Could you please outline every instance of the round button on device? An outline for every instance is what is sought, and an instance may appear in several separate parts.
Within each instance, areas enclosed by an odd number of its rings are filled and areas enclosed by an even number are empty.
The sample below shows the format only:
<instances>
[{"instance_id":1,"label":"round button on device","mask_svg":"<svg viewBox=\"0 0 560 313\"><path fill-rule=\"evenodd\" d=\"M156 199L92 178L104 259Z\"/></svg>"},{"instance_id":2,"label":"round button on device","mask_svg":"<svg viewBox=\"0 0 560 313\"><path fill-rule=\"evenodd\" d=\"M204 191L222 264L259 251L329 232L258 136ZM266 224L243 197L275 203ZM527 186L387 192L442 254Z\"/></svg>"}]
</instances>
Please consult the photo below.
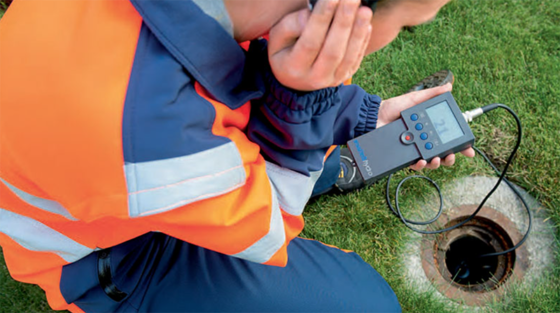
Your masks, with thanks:
<instances>
[{"instance_id":1,"label":"round button on device","mask_svg":"<svg viewBox=\"0 0 560 313\"><path fill-rule=\"evenodd\" d=\"M410 132L407 131L407 132L402 133L400 137L402 143L406 145L412 144L414 141L414 135Z\"/></svg>"},{"instance_id":2,"label":"round button on device","mask_svg":"<svg viewBox=\"0 0 560 313\"><path fill-rule=\"evenodd\" d=\"M423 125L421 123L417 123L415 126L415 129L418 130L422 130L423 129Z\"/></svg>"},{"instance_id":3,"label":"round button on device","mask_svg":"<svg viewBox=\"0 0 560 313\"><path fill-rule=\"evenodd\" d=\"M425 147L427 150L431 150L433 148L433 144L430 142L429 142L425 144Z\"/></svg>"},{"instance_id":4,"label":"round button on device","mask_svg":"<svg viewBox=\"0 0 560 313\"><path fill-rule=\"evenodd\" d=\"M418 119L418 115L416 114L412 114L410 118L412 121L417 121Z\"/></svg>"},{"instance_id":5,"label":"round button on device","mask_svg":"<svg viewBox=\"0 0 560 313\"><path fill-rule=\"evenodd\" d=\"M422 133L421 133L420 137L422 140L426 140L428 138L428 134L424 132Z\"/></svg>"}]
</instances>

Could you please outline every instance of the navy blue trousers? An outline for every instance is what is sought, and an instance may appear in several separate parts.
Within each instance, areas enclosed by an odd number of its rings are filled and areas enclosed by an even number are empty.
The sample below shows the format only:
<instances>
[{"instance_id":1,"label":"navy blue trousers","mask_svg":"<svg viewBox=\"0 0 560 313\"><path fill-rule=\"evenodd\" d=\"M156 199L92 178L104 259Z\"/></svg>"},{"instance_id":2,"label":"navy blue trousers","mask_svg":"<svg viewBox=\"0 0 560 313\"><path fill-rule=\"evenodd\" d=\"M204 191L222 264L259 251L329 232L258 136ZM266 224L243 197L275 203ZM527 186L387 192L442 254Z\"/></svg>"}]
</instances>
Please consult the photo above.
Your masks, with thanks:
<instances>
[{"instance_id":1,"label":"navy blue trousers","mask_svg":"<svg viewBox=\"0 0 560 313\"><path fill-rule=\"evenodd\" d=\"M311 197L312 198L326 193L332 190L334 185L338 178L340 171L340 146L332 151L328 158L324 161L323 171L321 175L315 184Z\"/></svg>"},{"instance_id":2,"label":"navy blue trousers","mask_svg":"<svg viewBox=\"0 0 560 313\"><path fill-rule=\"evenodd\" d=\"M98 251L81 260L65 266L62 271L61 290L67 302L74 303L86 312L302 312L400 312L400 306L394 293L382 277L356 254L329 247L317 241L295 238L288 247L289 262L285 268L262 265L228 256L195 246L160 233L150 233L114 247L108 251ZM110 257L110 287L100 285L98 269L101 255ZM123 298L118 300L113 299L107 294L112 288L119 291Z\"/></svg>"}]
</instances>

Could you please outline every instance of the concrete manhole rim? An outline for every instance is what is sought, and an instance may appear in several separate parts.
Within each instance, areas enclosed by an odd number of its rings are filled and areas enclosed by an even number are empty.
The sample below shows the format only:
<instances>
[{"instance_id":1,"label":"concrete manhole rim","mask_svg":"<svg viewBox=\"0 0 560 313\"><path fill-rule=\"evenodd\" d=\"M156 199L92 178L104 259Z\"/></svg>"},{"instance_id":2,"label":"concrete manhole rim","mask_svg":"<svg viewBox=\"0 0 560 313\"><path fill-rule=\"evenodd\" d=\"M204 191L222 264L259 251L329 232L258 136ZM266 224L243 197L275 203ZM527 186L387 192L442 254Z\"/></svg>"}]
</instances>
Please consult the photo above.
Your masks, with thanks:
<instances>
[{"instance_id":1,"label":"concrete manhole rim","mask_svg":"<svg viewBox=\"0 0 560 313\"><path fill-rule=\"evenodd\" d=\"M528 268L522 280L511 278L507 288L508 291L498 302L506 302L511 300L509 291L515 291L526 296L530 295L541 287L556 287L550 285L550 280L546 274L557 265L556 255L560 248L557 241L557 229L550 218L548 211L541 203L521 187L515 186L521 193L528 204L533 216L532 229L531 233L521 248L528 250ZM474 312L489 304L488 302L478 306L467 306L460 301L447 298L428 278L422 265L421 248L422 235L414 232L407 232L405 243L399 255L408 292L424 296L428 294L433 300L445 305L450 310L458 311L465 310ZM495 187L498 178L476 175L460 177L441 185L444 202L444 213L463 205L479 204L487 195L488 191ZM487 200L485 205L498 211L506 216L515 224L518 231L524 234L527 229L527 215L525 207L510 188L506 184L501 184L493 195ZM425 209L431 209L437 199L423 196L415 199L416 212L423 213ZM438 225L442 226L443 224L438 221Z\"/></svg>"},{"instance_id":2,"label":"concrete manhole rim","mask_svg":"<svg viewBox=\"0 0 560 313\"><path fill-rule=\"evenodd\" d=\"M438 256L434 249L438 244L438 240L442 240L440 236L423 236L421 243L421 260L422 266L427 278L438 291L450 299L471 306L481 306L491 299L500 298L508 285L512 282L523 277L529 265L528 254L527 250L523 245L516 250L514 263L512 273L506 273L499 285L492 289L488 290L478 290L467 288L451 281L443 276L441 272L441 268L442 264L437 264ZM488 220L500 226L502 230L511 240L514 245L522 239L523 235L519 231L513 222L508 219L505 215L494 209L484 206L477 215L479 218ZM476 205L462 205L452 209L446 214L441 216L441 222L446 224L451 221L471 215L478 206Z\"/></svg>"}]
</instances>

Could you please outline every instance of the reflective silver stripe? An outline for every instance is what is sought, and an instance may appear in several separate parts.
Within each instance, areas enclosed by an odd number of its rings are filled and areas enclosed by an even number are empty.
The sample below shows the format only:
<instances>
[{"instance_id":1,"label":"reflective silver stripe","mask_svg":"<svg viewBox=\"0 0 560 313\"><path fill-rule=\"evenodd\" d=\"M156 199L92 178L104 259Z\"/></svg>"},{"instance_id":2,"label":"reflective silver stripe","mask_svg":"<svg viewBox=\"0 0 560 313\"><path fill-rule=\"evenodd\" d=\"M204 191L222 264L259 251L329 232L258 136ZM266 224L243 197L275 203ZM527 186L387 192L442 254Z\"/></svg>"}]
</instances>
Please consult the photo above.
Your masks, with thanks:
<instances>
[{"instance_id":1,"label":"reflective silver stripe","mask_svg":"<svg viewBox=\"0 0 560 313\"><path fill-rule=\"evenodd\" d=\"M193 202L227 193L245 184L246 176L241 156L234 143L230 142L221 146L194 154L186 156L162 160L139 163L127 163L124 168L129 196L129 216L134 217L149 215L164 212Z\"/></svg>"},{"instance_id":2,"label":"reflective silver stripe","mask_svg":"<svg viewBox=\"0 0 560 313\"><path fill-rule=\"evenodd\" d=\"M271 182L279 197L279 202L282 209L286 212L292 215L301 215L305 206L311 195L315 184L322 172L323 171L312 172L310 178L304 175L286 168L283 168L273 163L267 162L266 165L266 171Z\"/></svg>"},{"instance_id":3,"label":"reflective silver stripe","mask_svg":"<svg viewBox=\"0 0 560 313\"><path fill-rule=\"evenodd\" d=\"M29 250L36 251L51 252L56 254L68 262L74 262L89 254L95 250L82 245L66 236L47 226L31 218L2 209L0 209L0 231L8 236L13 240L23 247Z\"/></svg>"},{"instance_id":4,"label":"reflective silver stripe","mask_svg":"<svg viewBox=\"0 0 560 313\"><path fill-rule=\"evenodd\" d=\"M217 0L219 1L213 0L193 0L193 2L199 6L206 14L212 17L233 37L233 25L229 15L222 0Z\"/></svg>"},{"instance_id":5,"label":"reflective silver stripe","mask_svg":"<svg viewBox=\"0 0 560 313\"><path fill-rule=\"evenodd\" d=\"M269 231L265 236L243 251L232 256L259 263L263 263L269 260L283 245L286 239L283 221L278 201L278 197L272 186L272 197L270 226Z\"/></svg>"},{"instance_id":6,"label":"reflective silver stripe","mask_svg":"<svg viewBox=\"0 0 560 313\"><path fill-rule=\"evenodd\" d=\"M5 181L4 179L0 178L0 181L6 185L9 189L23 201L30 205L31 205L45 211L60 215L70 220L78 220L72 216L69 211L57 202L50 200L41 198L27 193L19 189Z\"/></svg>"}]
</instances>

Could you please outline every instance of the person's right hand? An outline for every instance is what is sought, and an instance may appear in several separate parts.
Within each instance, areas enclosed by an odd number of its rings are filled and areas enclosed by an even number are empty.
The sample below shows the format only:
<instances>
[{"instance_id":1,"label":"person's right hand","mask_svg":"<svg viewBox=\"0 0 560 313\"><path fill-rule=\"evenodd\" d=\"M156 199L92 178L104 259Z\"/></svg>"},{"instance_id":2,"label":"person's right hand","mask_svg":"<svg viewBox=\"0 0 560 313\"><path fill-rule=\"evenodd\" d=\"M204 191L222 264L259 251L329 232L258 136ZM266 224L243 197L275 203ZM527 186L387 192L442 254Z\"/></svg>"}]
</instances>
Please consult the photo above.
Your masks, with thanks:
<instances>
[{"instance_id":1,"label":"person's right hand","mask_svg":"<svg viewBox=\"0 0 560 313\"><path fill-rule=\"evenodd\" d=\"M449 83L446 85L409 93L382 101L378 115L377 128L384 126L399 118L402 111L421 103L446 92L450 92L453 86ZM423 168L436 169L441 165L446 166L452 166L455 162L455 154L451 154L442 159L434 157L429 164L426 160L421 160L409 167L412 169L418 171L422 170ZM475 156L475 152L473 148L468 148L460 152L464 155L471 158Z\"/></svg>"},{"instance_id":2,"label":"person's right hand","mask_svg":"<svg viewBox=\"0 0 560 313\"><path fill-rule=\"evenodd\" d=\"M337 86L352 76L358 69L364 56L370 37L372 12L370 8L360 6L360 0L320 0L311 13L307 8L287 15L270 30L268 52L270 65L277 80L285 86L302 91L308 91Z\"/></svg>"}]
</instances>

